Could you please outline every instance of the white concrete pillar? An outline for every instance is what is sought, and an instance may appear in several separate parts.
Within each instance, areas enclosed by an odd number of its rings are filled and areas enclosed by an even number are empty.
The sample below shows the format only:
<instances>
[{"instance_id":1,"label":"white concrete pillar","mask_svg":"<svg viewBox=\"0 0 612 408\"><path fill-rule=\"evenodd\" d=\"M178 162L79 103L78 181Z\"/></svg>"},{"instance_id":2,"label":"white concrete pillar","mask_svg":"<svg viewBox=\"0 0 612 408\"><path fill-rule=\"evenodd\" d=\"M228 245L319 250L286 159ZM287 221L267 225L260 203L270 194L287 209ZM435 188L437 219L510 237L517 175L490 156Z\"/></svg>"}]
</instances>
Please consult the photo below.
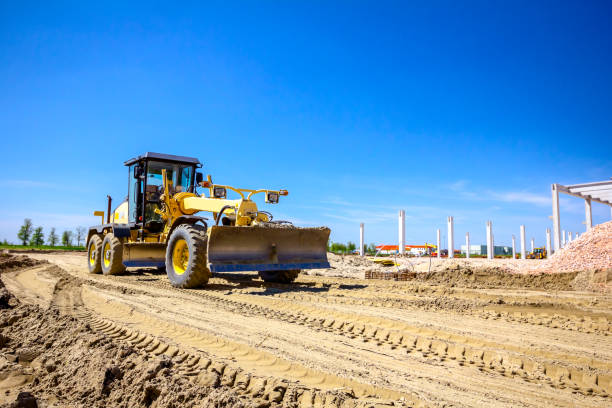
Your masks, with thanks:
<instances>
[{"instance_id":1,"label":"white concrete pillar","mask_svg":"<svg viewBox=\"0 0 612 408\"><path fill-rule=\"evenodd\" d=\"M400 209L399 214L399 254L402 255L405 253L405 211Z\"/></svg>"},{"instance_id":2,"label":"white concrete pillar","mask_svg":"<svg viewBox=\"0 0 612 408\"><path fill-rule=\"evenodd\" d=\"M564 230L562 230L562 247L565 247L566 243L566 231Z\"/></svg>"},{"instance_id":3,"label":"white concrete pillar","mask_svg":"<svg viewBox=\"0 0 612 408\"><path fill-rule=\"evenodd\" d=\"M526 259L526 251L525 232L525 227L526 226L522 225L520 227L520 234L521 254L521 259Z\"/></svg>"},{"instance_id":4,"label":"white concrete pillar","mask_svg":"<svg viewBox=\"0 0 612 408\"><path fill-rule=\"evenodd\" d=\"M440 229L437 229L437 257L440 258L441 258L441 234Z\"/></svg>"},{"instance_id":5,"label":"white concrete pillar","mask_svg":"<svg viewBox=\"0 0 612 408\"><path fill-rule=\"evenodd\" d=\"M470 258L470 239L469 232L467 232L466 235L466 258Z\"/></svg>"},{"instance_id":6,"label":"white concrete pillar","mask_svg":"<svg viewBox=\"0 0 612 408\"><path fill-rule=\"evenodd\" d=\"M547 228L546 231L546 256L547 258L550 257L551 253L551 232L549 228Z\"/></svg>"},{"instance_id":7,"label":"white concrete pillar","mask_svg":"<svg viewBox=\"0 0 612 408\"><path fill-rule=\"evenodd\" d=\"M591 200L589 199L585 199L585 215L586 231L589 231L592 227L592 213Z\"/></svg>"},{"instance_id":8,"label":"white concrete pillar","mask_svg":"<svg viewBox=\"0 0 612 408\"><path fill-rule=\"evenodd\" d=\"M493 259L494 257L494 249L492 243L493 242L492 235L492 222L487 220L486 229L487 253L487 258L489 259Z\"/></svg>"},{"instance_id":9,"label":"white concrete pillar","mask_svg":"<svg viewBox=\"0 0 612 408\"><path fill-rule=\"evenodd\" d=\"M532 238L530 242L531 248L531 252L533 252L535 247L534 244L534 238Z\"/></svg>"},{"instance_id":10,"label":"white concrete pillar","mask_svg":"<svg viewBox=\"0 0 612 408\"><path fill-rule=\"evenodd\" d=\"M561 247L561 230L560 223L559 200L559 194L557 184L552 184L551 188L552 192L552 206L553 228L554 251L558 251Z\"/></svg>"},{"instance_id":11,"label":"white concrete pillar","mask_svg":"<svg viewBox=\"0 0 612 408\"><path fill-rule=\"evenodd\" d=\"M573 239L573 234L572 232L568 232L568 242L571 242Z\"/></svg>"},{"instance_id":12,"label":"white concrete pillar","mask_svg":"<svg viewBox=\"0 0 612 408\"><path fill-rule=\"evenodd\" d=\"M448 257L453 259L454 255L454 225L453 218L454 217L450 216L447 218L448 228Z\"/></svg>"},{"instance_id":13,"label":"white concrete pillar","mask_svg":"<svg viewBox=\"0 0 612 408\"><path fill-rule=\"evenodd\" d=\"M365 254L365 250L364 245L365 247L364 236L364 223L360 223L360 255L363 257Z\"/></svg>"},{"instance_id":14,"label":"white concrete pillar","mask_svg":"<svg viewBox=\"0 0 612 408\"><path fill-rule=\"evenodd\" d=\"M516 236L512 235L512 258L515 259L516 259L516 242L515 237Z\"/></svg>"}]
</instances>

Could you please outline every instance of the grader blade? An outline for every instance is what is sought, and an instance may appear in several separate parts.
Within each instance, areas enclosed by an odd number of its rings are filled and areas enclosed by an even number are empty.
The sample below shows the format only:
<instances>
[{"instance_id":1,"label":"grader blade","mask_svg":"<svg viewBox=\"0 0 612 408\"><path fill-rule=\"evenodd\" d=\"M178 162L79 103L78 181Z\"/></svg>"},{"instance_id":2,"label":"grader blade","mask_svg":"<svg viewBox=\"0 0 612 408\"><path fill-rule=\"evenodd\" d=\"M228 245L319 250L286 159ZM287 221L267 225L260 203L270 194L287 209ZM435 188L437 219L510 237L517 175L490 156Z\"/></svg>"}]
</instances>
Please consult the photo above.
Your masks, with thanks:
<instances>
[{"instance_id":1,"label":"grader blade","mask_svg":"<svg viewBox=\"0 0 612 408\"><path fill-rule=\"evenodd\" d=\"M297 269L317 269L330 267L327 257L327 244L330 232L328 228L265 227L259 226L248 227L224 226L212 226L208 232L208 255L209 269L213 272L246 271L267 271Z\"/></svg>"}]
</instances>

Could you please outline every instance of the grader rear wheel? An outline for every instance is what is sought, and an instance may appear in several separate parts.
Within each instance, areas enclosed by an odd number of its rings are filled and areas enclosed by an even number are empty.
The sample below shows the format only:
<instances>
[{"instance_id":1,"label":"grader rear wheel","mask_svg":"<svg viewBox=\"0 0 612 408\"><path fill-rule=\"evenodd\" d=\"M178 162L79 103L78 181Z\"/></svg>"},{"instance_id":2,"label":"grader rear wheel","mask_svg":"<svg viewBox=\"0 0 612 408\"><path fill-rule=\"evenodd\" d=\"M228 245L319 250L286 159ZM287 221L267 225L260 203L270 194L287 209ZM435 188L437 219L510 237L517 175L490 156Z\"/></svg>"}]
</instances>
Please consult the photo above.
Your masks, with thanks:
<instances>
[{"instance_id":1,"label":"grader rear wheel","mask_svg":"<svg viewBox=\"0 0 612 408\"><path fill-rule=\"evenodd\" d=\"M205 229L197 225L191 225L185 224L177 227L172 233L168 241L166 252L166 273L172 285L181 288L193 288L205 285L209 280L211 273L207 267L207 238Z\"/></svg>"},{"instance_id":2,"label":"grader rear wheel","mask_svg":"<svg viewBox=\"0 0 612 408\"><path fill-rule=\"evenodd\" d=\"M272 271L259 271L258 273L260 277L264 282L285 283L292 283L298 276L301 270L296 270Z\"/></svg>"},{"instance_id":3,"label":"grader rear wheel","mask_svg":"<svg viewBox=\"0 0 612 408\"><path fill-rule=\"evenodd\" d=\"M98 235L93 235L90 239L88 245L88 267L89 273L95 274L99 274L102 270L101 263L101 258L102 238Z\"/></svg>"},{"instance_id":4,"label":"grader rear wheel","mask_svg":"<svg viewBox=\"0 0 612 408\"><path fill-rule=\"evenodd\" d=\"M122 273L126 269L122 262L123 251L122 242L111 233L108 233L104 238L102 245L101 267L104 275L114 275Z\"/></svg>"}]
</instances>

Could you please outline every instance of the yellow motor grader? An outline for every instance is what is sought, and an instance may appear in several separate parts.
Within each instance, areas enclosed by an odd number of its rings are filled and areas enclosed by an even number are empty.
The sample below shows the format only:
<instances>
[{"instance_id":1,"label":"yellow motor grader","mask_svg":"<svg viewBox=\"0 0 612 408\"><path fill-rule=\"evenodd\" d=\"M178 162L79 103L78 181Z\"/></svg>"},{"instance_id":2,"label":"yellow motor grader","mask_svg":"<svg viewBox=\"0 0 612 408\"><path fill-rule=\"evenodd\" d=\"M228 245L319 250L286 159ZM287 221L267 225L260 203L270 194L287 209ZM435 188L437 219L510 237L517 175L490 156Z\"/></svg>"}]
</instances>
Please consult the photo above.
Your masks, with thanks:
<instances>
[{"instance_id":1,"label":"yellow motor grader","mask_svg":"<svg viewBox=\"0 0 612 408\"><path fill-rule=\"evenodd\" d=\"M302 269L329 268L326 249L330 230L326 228L299 228L286 221L276 221L270 212L260 210L252 199L255 194L265 194L265 203L276 204L281 196L289 195L286 190L244 189L213 183L210 174L205 181L203 175L196 170L203 165L195 158L148 152L123 163L128 167L128 197L111 213L111 197L109 195L107 213L95 210L94 215L102 217L102 224L89 228L87 239L89 273L120 274L128 267L153 267L164 268L173 287L191 288L205 285L213 272L257 271L265 282L292 283ZM228 190L237 195L236 199L227 199ZM211 219L196 215L201 212L209 212ZM196 191L198 186L208 190L208 195Z\"/></svg>"}]
</instances>

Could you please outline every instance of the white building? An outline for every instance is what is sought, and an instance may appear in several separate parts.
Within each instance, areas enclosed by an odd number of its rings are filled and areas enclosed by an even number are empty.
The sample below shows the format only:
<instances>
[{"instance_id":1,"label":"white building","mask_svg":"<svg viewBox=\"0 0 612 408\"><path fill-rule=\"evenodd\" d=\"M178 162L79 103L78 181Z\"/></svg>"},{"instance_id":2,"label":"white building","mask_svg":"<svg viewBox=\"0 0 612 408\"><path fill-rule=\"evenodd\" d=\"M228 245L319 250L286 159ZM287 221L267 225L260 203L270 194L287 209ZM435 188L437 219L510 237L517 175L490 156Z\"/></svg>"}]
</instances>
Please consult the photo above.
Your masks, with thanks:
<instances>
[{"instance_id":1,"label":"white building","mask_svg":"<svg viewBox=\"0 0 612 408\"><path fill-rule=\"evenodd\" d=\"M487 255L487 245L470 245L470 255ZM507 246L494 246L494 255L512 255L512 248ZM467 251L467 245L461 245L461 253L466 255Z\"/></svg>"}]
</instances>

